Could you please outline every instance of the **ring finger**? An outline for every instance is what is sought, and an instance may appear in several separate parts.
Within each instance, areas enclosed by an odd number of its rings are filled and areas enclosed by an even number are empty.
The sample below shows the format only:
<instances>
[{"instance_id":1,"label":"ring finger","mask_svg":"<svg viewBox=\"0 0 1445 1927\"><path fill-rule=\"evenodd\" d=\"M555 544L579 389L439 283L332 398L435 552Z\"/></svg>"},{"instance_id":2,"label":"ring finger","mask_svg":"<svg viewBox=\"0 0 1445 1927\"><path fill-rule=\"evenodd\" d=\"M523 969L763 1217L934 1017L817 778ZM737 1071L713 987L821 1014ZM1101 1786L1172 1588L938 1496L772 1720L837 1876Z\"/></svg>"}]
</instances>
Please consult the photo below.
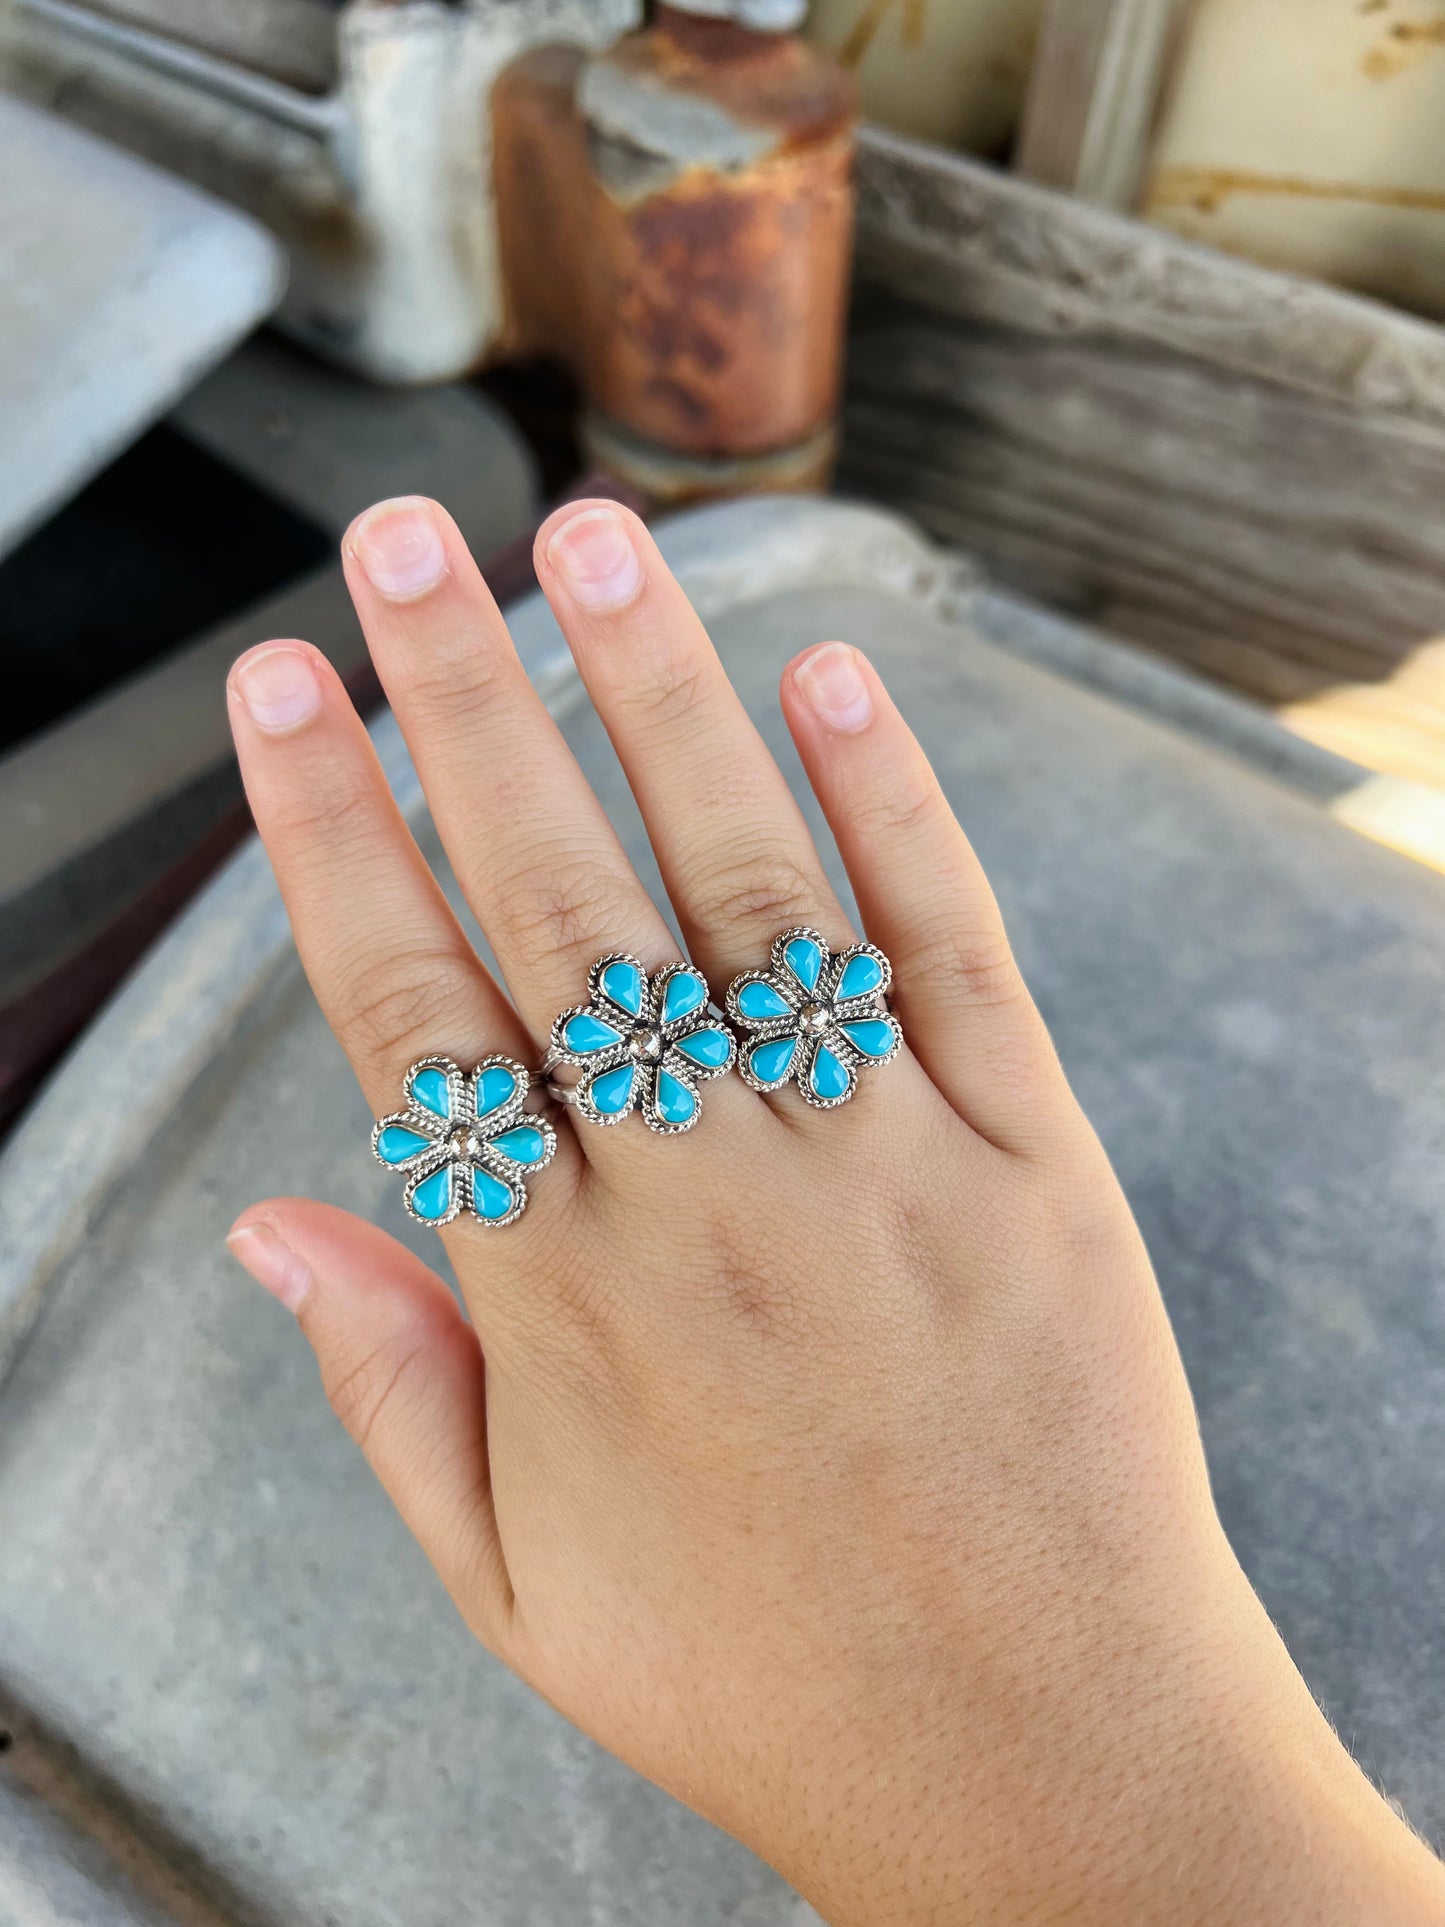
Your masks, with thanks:
<instances>
[{"instance_id":1,"label":"ring finger","mask_svg":"<svg viewBox=\"0 0 1445 1927\"><path fill-rule=\"evenodd\" d=\"M693 955L722 988L734 974L765 959L771 938L790 925L818 926L837 948L848 938L850 927L790 788L735 692L702 623L639 519L614 503L568 504L543 525L537 539L538 575L640 805L666 885Z\"/></svg>"}]
</instances>

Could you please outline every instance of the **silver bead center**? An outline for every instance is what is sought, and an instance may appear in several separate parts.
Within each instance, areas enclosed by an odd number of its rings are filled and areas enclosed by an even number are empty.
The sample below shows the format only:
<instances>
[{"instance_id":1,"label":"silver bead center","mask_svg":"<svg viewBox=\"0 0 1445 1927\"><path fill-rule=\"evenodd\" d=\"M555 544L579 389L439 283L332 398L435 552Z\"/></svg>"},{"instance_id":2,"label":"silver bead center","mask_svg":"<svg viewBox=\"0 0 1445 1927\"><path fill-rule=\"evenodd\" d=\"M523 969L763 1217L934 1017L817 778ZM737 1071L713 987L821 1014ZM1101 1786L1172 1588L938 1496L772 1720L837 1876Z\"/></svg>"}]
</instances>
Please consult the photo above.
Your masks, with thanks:
<instances>
[{"instance_id":1,"label":"silver bead center","mask_svg":"<svg viewBox=\"0 0 1445 1927\"><path fill-rule=\"evenodd\" d=\"M810 1003L803 1006L799 1014L800 1026L806 1034L819 1035L828 1028L833 1018L831 1006L821 1003Z\"/></svg>"},{"instance_id":2,"label":"silver bead center","mask_svg":"<svg viewBox=\"0 0 1445 1927\"><path fill-rule=\"evenodd\" d=\"M476 1158L480 1149L480 1141L476 1132L466 1127L458 1127L453 1129L445 1141L444 1147L449 1158L455 1161L466 1161Z\"/></svg>"},{"instance_id":3,"label":"silver bead center","mask_svg":"<svg viewBox=\"0 0 1445 1927\"><path fill-rule=\"evenodd\" d=\"M631 1035L629 1047L633 1056L648 1062L655 1062L661 1057L663 1049L663 1041L657 1030L649 1027L641 1027Z\"/></svg>"}]
</instances>

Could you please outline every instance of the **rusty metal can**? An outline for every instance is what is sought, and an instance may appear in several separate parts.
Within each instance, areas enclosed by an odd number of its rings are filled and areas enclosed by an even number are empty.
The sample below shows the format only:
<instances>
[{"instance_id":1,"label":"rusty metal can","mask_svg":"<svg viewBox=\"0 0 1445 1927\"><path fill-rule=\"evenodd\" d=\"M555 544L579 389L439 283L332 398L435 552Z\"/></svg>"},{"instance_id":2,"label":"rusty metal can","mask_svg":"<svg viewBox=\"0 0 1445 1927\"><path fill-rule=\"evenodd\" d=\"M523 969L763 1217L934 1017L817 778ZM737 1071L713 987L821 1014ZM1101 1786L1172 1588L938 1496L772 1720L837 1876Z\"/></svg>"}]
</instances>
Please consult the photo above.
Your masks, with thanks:
<instances>
[{"instance_id":1,"label":"rusty metal can","mask_svg":"<svg viewBox=\"0 0 1445 1927\"><path fill-rule=\"evenodd\" d=\"M593 450L656 496L693 495L750 486L813 486L827 475L838 403L852 230L851 168L858 110L854 85L830 57L794 36L661 4L653 25L591 59L553 48L526 55L501 79L494 104L499 225L514 347L548 349L573 362L585 388Z\"/></svg>"}]
</instances>

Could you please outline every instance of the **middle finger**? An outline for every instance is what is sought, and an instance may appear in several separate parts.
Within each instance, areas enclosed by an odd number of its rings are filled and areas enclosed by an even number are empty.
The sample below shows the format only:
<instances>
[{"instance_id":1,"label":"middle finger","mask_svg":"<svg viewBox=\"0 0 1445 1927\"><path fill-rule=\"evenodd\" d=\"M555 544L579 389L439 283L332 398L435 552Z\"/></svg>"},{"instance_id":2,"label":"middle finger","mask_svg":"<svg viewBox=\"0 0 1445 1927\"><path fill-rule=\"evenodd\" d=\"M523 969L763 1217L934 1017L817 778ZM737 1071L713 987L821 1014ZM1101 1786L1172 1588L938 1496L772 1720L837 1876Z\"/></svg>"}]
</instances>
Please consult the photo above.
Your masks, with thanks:
<instances>
[{"instance_id":1,"label":"middle finger","mask_svg":"<svg viewBox=\"0 0 1445 1927\"><path fill-rule=\"evenodd\" d=\"M353 526L342 546L348 581L378 674L416 762L437 829L465 894L496 956L519 1014L542 1052L558 1012L588 1002L588 969L604 953L628 952L652 972L677 956L677 943L636 875L608 818L518 659L503 618L450 517L434 503L409 499L378 505ZM616 1134L583 1127L580 1134L589 1157L612 1157Z\"/></svg>"}]
</instances>

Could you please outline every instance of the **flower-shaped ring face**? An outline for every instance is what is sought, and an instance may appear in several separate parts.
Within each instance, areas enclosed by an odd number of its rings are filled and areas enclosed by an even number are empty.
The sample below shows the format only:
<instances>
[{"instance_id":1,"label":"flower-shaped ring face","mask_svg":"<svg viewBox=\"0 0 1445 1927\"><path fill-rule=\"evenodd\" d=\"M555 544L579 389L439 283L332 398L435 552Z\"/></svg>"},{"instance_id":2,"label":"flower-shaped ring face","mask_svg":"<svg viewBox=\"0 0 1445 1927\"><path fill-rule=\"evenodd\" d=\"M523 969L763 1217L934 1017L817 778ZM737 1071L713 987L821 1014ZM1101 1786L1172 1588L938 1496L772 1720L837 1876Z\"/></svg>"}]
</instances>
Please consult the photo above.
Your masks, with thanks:
<instances>
[{"instance_id":1,"label":"flower-shaped ring face","mask_svg":"<svg viewBox=\"0 0 1445 1927\"><path fill-rule=\"evenodd\" d=\"M853 1097L859 1066L887 1062L901 1048L902 1033L885 1000L892 980L889 959L873 945L857 944L834 955L818 932L800 926L780 933L771 944L771 969L738 977L727 991L726 1011L747 1033L739 1049L739 1071L753 1089L768 1093L793 1080L810 1105L833 1109Z\"/></svg>"},{"instance_id":2,"label":"flower-shaped ring face","mask_svg":"<svg viewBox=\"0 0 1445 1927\"><path fill-rule=\"evenodd\" d=\"M701 1117L700 1083L724 1073L734 1061L736 1045L731 1033L709 1010L710 990L698 971L681 962L666 966L650 978L640 961L622 953L599 958L589 973L589 1004L561 1013L553 1025L549 1062L575 1065L582 1075L570 1096L578 1114L590 1122L609 1126L636 1109L653 1132L673 1135L691 1129Z\"/></svg>"},{"instance_id":3,"label":"flower-shaped ring face","mask_svg":"<svg viewBox=\"0 0 1445 1927\"><path fill-rule=\"evenodd\" d=\"M437 1056L413 1064L405 1080L406 1109L378 1120L371 1143L380 1163L406 1177L405 1207L415 1220L440 1229L468 1210L482 1223L498 1227L518 1219L527 1204L526 1174L549 1163L556 1151L555 1130L547 1118L522 1111L531 1077L523 1065L502 1056L487 1057L469 1075L449 1058Z\"/></svg>"}]
</instances>

